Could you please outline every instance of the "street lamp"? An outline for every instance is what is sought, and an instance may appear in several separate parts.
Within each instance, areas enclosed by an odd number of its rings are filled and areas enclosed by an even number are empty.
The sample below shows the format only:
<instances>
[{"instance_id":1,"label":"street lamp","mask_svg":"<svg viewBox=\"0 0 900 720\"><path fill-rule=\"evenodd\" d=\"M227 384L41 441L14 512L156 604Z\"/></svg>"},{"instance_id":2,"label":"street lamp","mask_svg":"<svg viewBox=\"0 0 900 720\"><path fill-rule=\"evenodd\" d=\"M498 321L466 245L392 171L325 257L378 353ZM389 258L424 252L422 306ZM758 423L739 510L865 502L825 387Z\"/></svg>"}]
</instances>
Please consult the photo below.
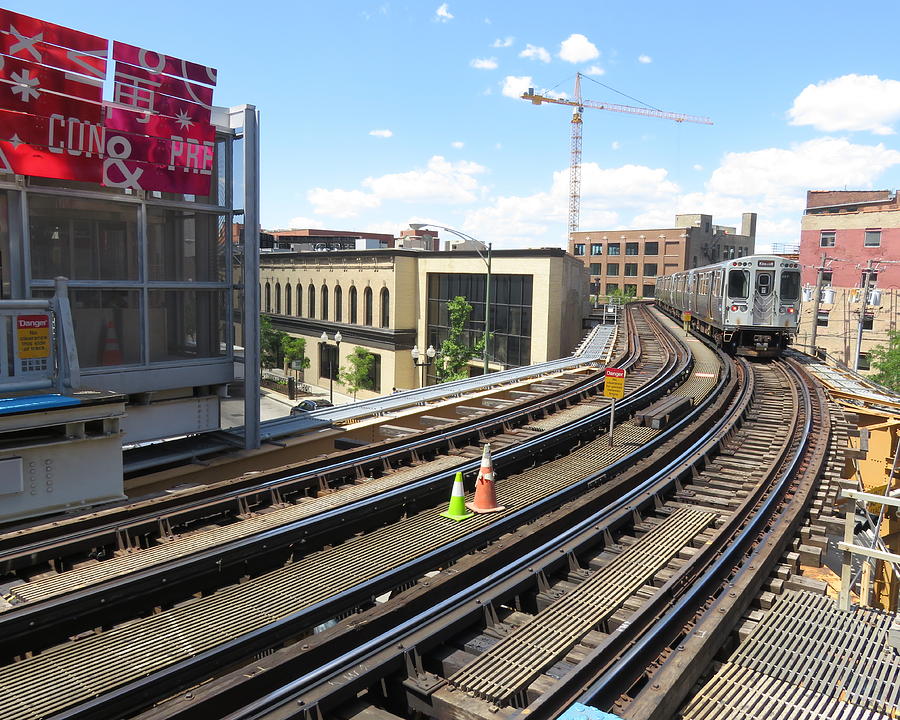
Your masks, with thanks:
<instances>
[{"instance_id":1,"label":"street lamp","mask_svg":"<svg viewBox=\"0 0 900 720\"><path fill-rule=\"evenodd\" d=\"M420 387L426 387L426 368L432 364L436 355L436 351L431 344L424 353L421 353L415 344L411 351L411 355L413 359L414 366L418 367L422 367L422 379ZM423 357L422 362L419 362L419 357Z\"/></svg>"},{"instance_id":2,"label":"street lamp","mask_svg":"<svg viewBox=\"0 0 900 720\"><path fill-rule=\"evenodd\" d=\"M329 384L329 399L333 406L333 382L334 378L333 361L333 357L329 351L329 362L328 366ZM339 366L339 349L342 338L340 331L339 331L334 334L334 339L336 346L336 353ZM327 334L324 330L320 338L320 339L324 345L328 346L328 338Z\"/></svg>"},{"instance_id":3,"label":"street lamp","mask_svg":"<svg viewBox=\"0 0 900 720\"><path fill-rule=\"evenodd\" d=\"M492 243L486 243L455 229L431 223L410 223L409 227L416 232L426 227L437 228L451 233L461 238L486 248L486 257L476 246L475 251L486 265L487 272L486 277L485 302L484 349L483 374L489 374L489 352L491 297L491 265Z\"/></svg>"}]
</instances>

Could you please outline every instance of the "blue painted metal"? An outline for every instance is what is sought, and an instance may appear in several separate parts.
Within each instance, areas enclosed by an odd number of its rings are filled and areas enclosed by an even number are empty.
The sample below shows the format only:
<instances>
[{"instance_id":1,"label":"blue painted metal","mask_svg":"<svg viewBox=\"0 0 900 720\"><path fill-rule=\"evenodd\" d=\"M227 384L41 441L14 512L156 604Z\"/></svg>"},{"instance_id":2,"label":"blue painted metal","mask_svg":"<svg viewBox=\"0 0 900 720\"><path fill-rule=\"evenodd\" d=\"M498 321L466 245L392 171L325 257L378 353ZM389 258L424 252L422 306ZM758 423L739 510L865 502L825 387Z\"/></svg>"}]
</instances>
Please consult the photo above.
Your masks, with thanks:
<instances>
[{"instance_id":1,"label":"blue painted metal","mask_svg":"<svg viewBox=\"0 0 900 720\"><path fill-rule=\"evenodd\" d=\"M622 720L620 716L604 712L590 706L584 705L580 703L575 703L568 708L565 712L556 719L559 720Z\"/></svg>"},{"instance_id":2,"label":"blue painted metal","mask_svg":"<svg viewBox=\"0 0 900 720\"><path fill-rule=\"evenodd\" d=\"M0 415L6 415L80 405L81 401L77 399L56 394L44 394L0 399Z\"/></svg>"}]
</instances>

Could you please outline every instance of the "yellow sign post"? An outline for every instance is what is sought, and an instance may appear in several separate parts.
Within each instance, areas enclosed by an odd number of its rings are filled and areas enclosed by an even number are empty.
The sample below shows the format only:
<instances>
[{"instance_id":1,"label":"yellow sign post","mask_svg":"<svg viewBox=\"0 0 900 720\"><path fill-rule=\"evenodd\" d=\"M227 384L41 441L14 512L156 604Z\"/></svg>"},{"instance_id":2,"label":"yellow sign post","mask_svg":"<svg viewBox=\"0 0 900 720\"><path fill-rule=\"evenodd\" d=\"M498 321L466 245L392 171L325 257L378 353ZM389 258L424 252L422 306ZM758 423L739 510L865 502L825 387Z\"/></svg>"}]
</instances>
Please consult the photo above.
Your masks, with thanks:
<instances>
[{"instance_id":1,"label":"yellow sign post","mask_svg":"<svg viewBox=\"0 0 900 720\"><path fill-rule=\"evenodd\" d=\"M613 447L613 436L615 417L615 407L616 399L620 399L624 398L624 389L626 373L625 369L615 368L607 368L605 372L604 396L611 398L610 424L609 437L609 446Z\"/></svg>"},{"instance_id":2,"label":"yellow sign post","mask_svg":"<svg viewBox=\"0 0 900 720\"><path fill-rule=\"evenodd\" d=\"M685 336L689 335L690 326L692 318L692 313L689 311L684 311L682 314L682 319Z\"/></svg>"},{"instance_id":3,"label":"yellow sign post","mask_svg":"<svg viewBox=\"0 0 900 720\"><path fill-rule=\"evenodd\" d=\"M50 357L50 336L49 315L19 315L16 320L17 343L18 357L22 359L43 359Z\"/></svg>"}]
</instances>

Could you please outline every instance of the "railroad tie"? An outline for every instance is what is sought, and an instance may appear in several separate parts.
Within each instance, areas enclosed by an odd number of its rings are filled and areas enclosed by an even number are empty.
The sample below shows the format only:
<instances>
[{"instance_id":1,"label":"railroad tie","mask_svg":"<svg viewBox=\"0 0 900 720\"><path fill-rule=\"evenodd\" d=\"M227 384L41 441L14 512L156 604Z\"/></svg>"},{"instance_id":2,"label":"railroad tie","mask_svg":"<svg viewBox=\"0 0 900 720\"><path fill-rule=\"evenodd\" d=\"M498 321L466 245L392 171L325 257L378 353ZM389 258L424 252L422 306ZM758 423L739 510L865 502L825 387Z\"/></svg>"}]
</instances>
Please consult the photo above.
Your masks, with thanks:
<instances>
[{"instance_id":1,"label":"railroad tie","mask_svg":"<svg viewBox=\"0 0 900 720\"><path fill-rule=\"evenodd\" d=\"M677 511L653 528L573 590L552 603L532 620L518 628L490 649L449 678L450 685L499 705L504 705L521 692L548 667L559 660L587 634L615 612L625 600L645 584L718 516L714 513L687 508Z\"/></svg>"}]
</instances>

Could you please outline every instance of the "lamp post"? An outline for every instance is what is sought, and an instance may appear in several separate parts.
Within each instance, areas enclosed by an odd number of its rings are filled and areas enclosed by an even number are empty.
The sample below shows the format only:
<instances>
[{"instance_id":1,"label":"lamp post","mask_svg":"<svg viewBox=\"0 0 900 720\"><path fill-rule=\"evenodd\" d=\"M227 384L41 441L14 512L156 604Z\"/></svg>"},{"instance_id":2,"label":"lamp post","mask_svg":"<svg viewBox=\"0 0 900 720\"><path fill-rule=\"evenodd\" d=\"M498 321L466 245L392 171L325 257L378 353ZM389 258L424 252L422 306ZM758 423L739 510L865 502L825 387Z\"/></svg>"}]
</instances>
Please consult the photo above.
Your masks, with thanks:
<instances>
[{"instance_id":1,"label":"lamp post","mask_svg":"<svg viewBox=\"0 0 900 720\"><path fill-rule=\"evenodd\" d=\"M416 232L426 227L437 228L451 233L465 240L470 241L486 249L486 256L476 247L475 251L486 265L485 313L484 334L483 332L484 347L483 374L489 374L489 350L491 298L491 273L492 243L486 243L455 229L431 223L410 223L409 227Z\"/></svg>"},{"instance_id":2,"label":"lamp post","mask_svg":"<svg viewBox=\"0 0 900 720\"><path fill-rule=\"evenodd\" d=\"M422 367L422 378L420 387L426 387L426 368L432 364L437 353L431 344L424 353L420 352L417 346L414 345L413 349L411 350L411 354L415 367ZM422 362L419 362L419 357L423 357Z\"/></svg>"},{"instance_id":3,"label":"lamp post","mask_svg":"<svg viewBox=\"0 0 900 720\"><path fill-rule=\"evenodd\" d=\"M329 384L329 401L333 404L333 383L334 377L333 362L331 353L329 351L329 362L328 366ZM336 354L338 358L338 366L339 364L339 349L342 338L340 331L339 331L334 334L334 339L336 347ZM320 338L324 346L328 346L328 338L327 334L324 330Z\"/></svg>"}]
</instances>

